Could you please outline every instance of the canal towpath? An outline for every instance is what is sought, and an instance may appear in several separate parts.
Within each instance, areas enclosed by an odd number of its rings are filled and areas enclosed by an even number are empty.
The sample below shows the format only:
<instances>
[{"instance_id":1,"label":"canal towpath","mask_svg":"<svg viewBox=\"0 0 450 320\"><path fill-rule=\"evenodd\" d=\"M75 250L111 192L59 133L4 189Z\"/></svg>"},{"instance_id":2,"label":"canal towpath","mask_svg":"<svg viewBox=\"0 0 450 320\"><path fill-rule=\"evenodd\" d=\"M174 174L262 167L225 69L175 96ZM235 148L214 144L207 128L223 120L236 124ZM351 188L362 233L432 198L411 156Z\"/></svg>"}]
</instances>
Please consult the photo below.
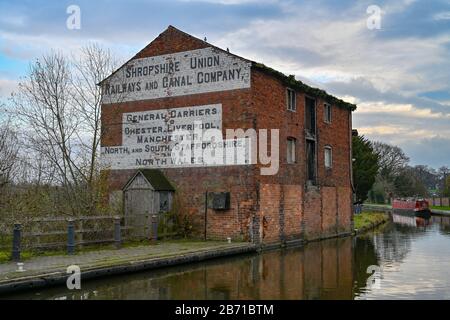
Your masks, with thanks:
<instances>
[{"instance_id":1,"label":"canal towpath","mask_svg":"<svg viewBox=\"0 0 450 320\"><path fill-rule=\"evenodd\" d=\"M0 263L0 299L2 294L20 290L37 288L54 285L64 285L70 275L67 268L74 265L80 268L82 280L100 277L153 269L200 261L215 258L255 252L260 250L261 246L246 242L237 242L229 243L220 241L171 240L149 244L143 244L116 249L82 250L73 255L62 254L46 256L36 256L25 260L20 264L13 262ZM371 219L365 219L363 225L352 234L360 234L386 221L386 218L374 223ZM267 250L273 247L279 248L280 244L271 247L270 245L264 246ZM296 241L292 242L285 245L297 245Z\"/></svg>"},{"instance_id":2,"label":"canal towpath","mask_svg":"<svg viewBox=\"0 0 450 320\"><path fill-rule=\"evenodd\" d=\"M170 242L162 242L151 245L143 245L118 249L109 249L87 252L82 252L72 255L42 256L23 261L23 265L13 262L0 264L0 294L23 289L28 289L51 285L64 285L71 273L68 273L68 267L73 265L80 267L81 279L87 279L110 275L153 269L186 263L201 261L214 258L246 253L255 252L258 248L250 243L239 242L231 243L215 241L174 241Z\"/></svg>"}]
</instances>

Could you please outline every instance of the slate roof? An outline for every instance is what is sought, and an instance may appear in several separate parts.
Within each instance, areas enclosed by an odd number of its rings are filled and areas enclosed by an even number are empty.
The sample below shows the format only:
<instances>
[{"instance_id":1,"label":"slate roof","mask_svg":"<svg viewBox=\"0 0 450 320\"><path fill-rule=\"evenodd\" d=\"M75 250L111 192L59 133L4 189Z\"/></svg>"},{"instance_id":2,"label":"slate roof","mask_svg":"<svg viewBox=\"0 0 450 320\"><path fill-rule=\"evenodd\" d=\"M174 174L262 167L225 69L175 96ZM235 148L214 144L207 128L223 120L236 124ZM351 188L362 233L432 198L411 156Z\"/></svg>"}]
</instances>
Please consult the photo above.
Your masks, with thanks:
<instances>
[{"instance_id":1,"label":"slate roof","mask_svg":"<svg viewBox=\"0 0 450 320\"><path fill-rule=\"evenodd\" d=\"M126 189L128 185L132 182L139 173L141 173L153 187L155 191L170 191L175 192L175 188L173 186L163 173L161 170L155 169L140 169L134 174L130 180L128 180L123 189L124 190Z\"/></svg>"}]
</instances>

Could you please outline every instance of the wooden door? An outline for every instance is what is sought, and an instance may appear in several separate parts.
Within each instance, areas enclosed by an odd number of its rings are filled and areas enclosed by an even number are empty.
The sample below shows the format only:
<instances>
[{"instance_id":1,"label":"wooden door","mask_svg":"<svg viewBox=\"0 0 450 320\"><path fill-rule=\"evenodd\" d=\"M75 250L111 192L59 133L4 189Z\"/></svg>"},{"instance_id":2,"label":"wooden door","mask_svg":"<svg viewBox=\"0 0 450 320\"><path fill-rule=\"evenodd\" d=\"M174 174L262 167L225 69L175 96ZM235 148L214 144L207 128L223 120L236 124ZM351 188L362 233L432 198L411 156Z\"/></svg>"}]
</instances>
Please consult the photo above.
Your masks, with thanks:
<instances>
[{"instance_id":1,"label":"wooden door","mask_svg":"<svg viewBox=\"0 0 450 320\"><path fill-rule=\"evenodd\" d=\"M154 206L154 191L150 189L130 189L125 192L125 218L127 221L127 225L133 227L132 234L133 238L142 239L149 239L151 235L151 216L156 213Z\"/></svg>"}]
</instances>

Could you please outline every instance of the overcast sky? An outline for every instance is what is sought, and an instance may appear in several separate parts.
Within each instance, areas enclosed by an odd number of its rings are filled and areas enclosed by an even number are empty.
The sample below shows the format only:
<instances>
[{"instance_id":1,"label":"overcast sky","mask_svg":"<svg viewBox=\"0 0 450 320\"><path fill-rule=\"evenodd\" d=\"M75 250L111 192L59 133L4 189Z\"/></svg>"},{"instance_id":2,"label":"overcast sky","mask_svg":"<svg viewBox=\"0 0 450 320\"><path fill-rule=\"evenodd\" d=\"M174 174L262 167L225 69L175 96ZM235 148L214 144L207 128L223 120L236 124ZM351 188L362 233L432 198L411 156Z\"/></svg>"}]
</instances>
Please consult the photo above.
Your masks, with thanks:
<instances>
[{"instance_id":1,"label":"overcast sky","mask_svg":"<svg viewBox=\"0 0 450 320\"><path fill-rule=\"evenodd\" d=\"M425 164L435 167L450 165L450 0L385 0L295 1L259 0L200 0L156 1L140 0L52 1L36 0L10 1L0 0L0 100L5 100L25 73L29 62L54 48L77 55L77 49L91 41L97 41L110 48L122 59L128 59L171 25L201 38L207 37L208 42L242 56L268 65L346 100L358 104L358 110L354 114L354 127L367 137L401 146L410 157L412 164ZM67 7L74 4L81 8L81 30L70 30L66 27ZM381 10L380 29L367 28L367 20L372 15L366 11L370 5L377 5Z\"/></svg>"}]
</instances>

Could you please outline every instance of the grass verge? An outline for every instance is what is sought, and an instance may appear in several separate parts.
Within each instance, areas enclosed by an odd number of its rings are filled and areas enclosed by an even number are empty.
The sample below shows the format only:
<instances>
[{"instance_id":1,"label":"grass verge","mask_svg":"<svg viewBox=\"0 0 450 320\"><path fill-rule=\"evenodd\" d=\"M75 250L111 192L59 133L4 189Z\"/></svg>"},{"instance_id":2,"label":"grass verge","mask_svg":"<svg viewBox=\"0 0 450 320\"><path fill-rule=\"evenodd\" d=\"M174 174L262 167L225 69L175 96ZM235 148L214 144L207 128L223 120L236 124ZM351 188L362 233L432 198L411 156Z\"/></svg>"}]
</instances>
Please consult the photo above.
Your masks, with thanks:
<instances>
[{"instance_id":1,"label":"grass verge","mask_svg":"<svg viewBox=\"0 0 450 320\"><path fill-rule=\"evenodd\" d=\"M388 215L384 213L374 212L363 212L362 214L356 215L354 217L354 226L355 230L362 231L367 230L388 221L389 217Z\"/></svg>"},{"instance_id":2,"label":"grass verge","mask_svg":"<svg viewBox=\"0 0 450 320\"><path fill-rule=\"evenodd\" d=\"M450 211L450 206L431 206L432 209L441 210L443 210Z\"/></svg>"}]
</instances>

